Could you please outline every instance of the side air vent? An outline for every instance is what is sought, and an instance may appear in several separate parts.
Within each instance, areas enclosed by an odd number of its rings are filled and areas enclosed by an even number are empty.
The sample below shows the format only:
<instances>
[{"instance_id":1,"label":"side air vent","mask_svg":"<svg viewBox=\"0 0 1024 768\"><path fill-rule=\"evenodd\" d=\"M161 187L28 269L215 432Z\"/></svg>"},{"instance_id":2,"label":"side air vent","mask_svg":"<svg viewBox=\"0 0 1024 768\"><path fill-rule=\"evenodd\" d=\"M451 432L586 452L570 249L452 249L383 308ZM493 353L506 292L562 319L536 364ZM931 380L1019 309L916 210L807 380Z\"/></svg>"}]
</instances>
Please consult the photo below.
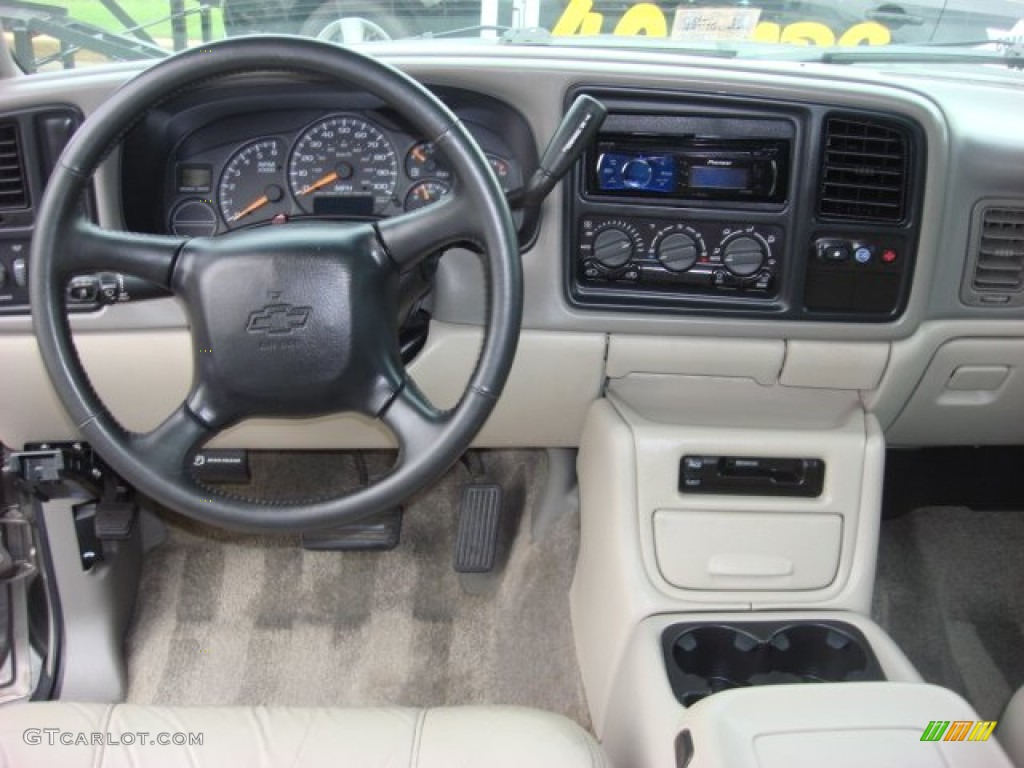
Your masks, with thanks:
<instances>
[{"instance_id":1,"label":"side air vent","mask_svg":"<svg viewBox=\"0 0 1024 768\"><path fill-rule=\"evenodd\" d=\"M901 126L879 120L833 116L826 119L817 213L823 217L899 224L905 218L909 159L908 134Z\"/></svg>"},{"instance_id":2,"label":"side air vent","mask_svg":"<svg viewBox=\"0 0 1024 768\"><path fill-rule=\"evenodd\" d=\"M0 210L22 209L27 207L28 199L25 172L19 139L18 127L15 122L0 123Z\"/></svg>"},{"instance_id":3,"label":"side air vent","mask_svg":"<svg viewBox=\"0 0 1024 768\"><path fill-rule=\"evenodd\" d=\"M971 265L965 285L964 297L970 304L999 305L1020 305L1024 299L1021 293L1024 288L1024 205L987 204L976 214L974 230L972 234L970 260Z\"/></svg>"}]
</instances>

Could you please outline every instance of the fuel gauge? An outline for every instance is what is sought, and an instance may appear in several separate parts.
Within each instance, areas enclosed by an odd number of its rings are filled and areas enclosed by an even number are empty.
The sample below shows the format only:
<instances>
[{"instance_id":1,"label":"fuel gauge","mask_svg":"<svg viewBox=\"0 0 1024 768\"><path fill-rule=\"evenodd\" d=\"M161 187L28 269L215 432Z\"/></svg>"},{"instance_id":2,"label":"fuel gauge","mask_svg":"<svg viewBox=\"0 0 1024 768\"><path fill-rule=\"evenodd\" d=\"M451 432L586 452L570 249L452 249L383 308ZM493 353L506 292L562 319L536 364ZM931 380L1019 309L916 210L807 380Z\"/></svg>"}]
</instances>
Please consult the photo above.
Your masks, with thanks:
<instances>
[{"instance_id":1,"label":"fuel gauge","mask_svg":"<svg viewBox=\"0 0 1024 768\"><path fill-rule=\"evenodd\" d=\"M404 207L406 211L410 211L422 208L438 201L450 191L449 186L443 182L432 180L427 180L418 183L411 187L405 199Z\"/></svg>"}]
</instances>

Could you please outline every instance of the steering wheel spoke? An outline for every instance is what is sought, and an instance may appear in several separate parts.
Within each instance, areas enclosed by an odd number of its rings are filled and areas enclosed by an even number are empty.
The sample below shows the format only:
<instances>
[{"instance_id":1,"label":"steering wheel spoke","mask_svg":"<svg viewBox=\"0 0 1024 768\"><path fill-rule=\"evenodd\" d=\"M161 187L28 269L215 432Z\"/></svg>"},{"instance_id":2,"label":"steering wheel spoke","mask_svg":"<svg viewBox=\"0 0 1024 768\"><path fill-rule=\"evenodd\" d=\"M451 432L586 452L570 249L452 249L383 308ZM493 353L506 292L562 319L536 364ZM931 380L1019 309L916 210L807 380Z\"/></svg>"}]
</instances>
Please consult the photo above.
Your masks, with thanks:
<instances>
[{"instance_id":1,"label":"steering wheel spoke","mask_svg":"<svg viewBox=\"0 0 1024 768\"><path fill-rule=\"evenodd\" d=\"M217 430L200 420L190 409L186 403L182 403L160 424L152 430L143 434L132 434L129 439L130 448L149 466L167 477L178 478L187 478L187 463L191 457L201 446L215 435Z\"/></svg>"},{"instance_id":2,"label":"steering wheel spoke","mask_svg":"<svg viewBox=\"0 0 1024 768\"><path fill-rule=\"evenodd\" d=\"M458 243L475 243L482 240L482 235L476 225L472 209L465 194L456 192L434 204L405 214L382 220L375 225L380 243L391 259L402 272L410 269L432 254Z\"/></svg>"},{"instance_id":3,"label":"steering wheel spoke","mask_svg":"<svg viewBox=\"0 0 1024 768\"><path fill-rule=\"evenodd\" d=\"M449 421L448 414L435 407L410 379L405 384L390 404L379 417L397 438L400 446L399 465L407 463L410 459L420 456L437 444L441 432L448 426Z\"/></svg>"},{"instance_id":4,"label":"steering wheel spoke","mask_svg":"<svg viewBox=\"0 0 1024 768\"><path fill-rule=\"evenodd\" d=\"M74 236L69 239L61 264L67 276L74 274L105 271L123 273L143 279L169 290L175 261L187 239L182 237L156 235L106 229L80 218L73 225Z\"/></svg>"}]
</instances>

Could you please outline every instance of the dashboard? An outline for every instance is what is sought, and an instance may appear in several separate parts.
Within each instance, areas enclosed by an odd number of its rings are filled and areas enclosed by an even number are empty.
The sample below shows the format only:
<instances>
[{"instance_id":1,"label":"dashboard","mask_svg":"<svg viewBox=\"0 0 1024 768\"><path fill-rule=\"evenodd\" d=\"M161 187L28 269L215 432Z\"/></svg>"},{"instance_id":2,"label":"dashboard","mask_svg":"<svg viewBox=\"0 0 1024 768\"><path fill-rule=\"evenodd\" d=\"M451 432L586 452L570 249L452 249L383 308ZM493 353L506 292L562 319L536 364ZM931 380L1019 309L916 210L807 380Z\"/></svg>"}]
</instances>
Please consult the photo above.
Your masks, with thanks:
<instances>
[{"instance_id":1,"label":"dashboard","mask_svg":"<svg viewBox=\"0 0 1024 768\"><path fill-rule=\"evenodd\" d=\"M1008 75L893 66L884 70L782 62L711 61L651 52L572 49L527 50L454 42L441 53L395 42L373 50L432 89L471 128L506 191L516 190L536 170L540 151L576 94L591 94L611 112L594 144L542 205L516 210L526 293L519 353L506 394L480 440L482 445L575 445L589 404L617 379L669 376L680 404L691 380L757 382L729 405L736 414L772 413L771 392L853 393L895 444L999 443L1024 441L1024 426L1011 417L1024 394L1024 181L1018 171L1024 134L1007 128L1006 115L1024 113L1024 89ZM420 136L376 99L334 84L267 75L207 84L177 96L141 120L97 178L90 206L100 224L143 232L207 235L307 218L382 218L429 203L459 184ZM4 413L4 441L55 439L74 433L60 418L32 344L24 292L25 257L48 167L77 120L96 109L139 65L4 80L0 85L0 124L14 125L20 138L28 205L0 213L0 264L6 277L0 296L0 347L22 363L9 387L24 409ZM189 386L191 357L186 320L178 304L107 275L80 301L68 293L74 328L102 393L126 410L126 423L154 422ZM453 249L437 260L424 303L430 314L430 338L411 366L423 388L441 404L473 366L487 309L480 259L468 249ZM376 446L381 438L345 421L304 432L286 423L230 435L232 445L298 447ZM131 362L142 382L127 389L119 370Z\"/></svg>"}]
</instances>

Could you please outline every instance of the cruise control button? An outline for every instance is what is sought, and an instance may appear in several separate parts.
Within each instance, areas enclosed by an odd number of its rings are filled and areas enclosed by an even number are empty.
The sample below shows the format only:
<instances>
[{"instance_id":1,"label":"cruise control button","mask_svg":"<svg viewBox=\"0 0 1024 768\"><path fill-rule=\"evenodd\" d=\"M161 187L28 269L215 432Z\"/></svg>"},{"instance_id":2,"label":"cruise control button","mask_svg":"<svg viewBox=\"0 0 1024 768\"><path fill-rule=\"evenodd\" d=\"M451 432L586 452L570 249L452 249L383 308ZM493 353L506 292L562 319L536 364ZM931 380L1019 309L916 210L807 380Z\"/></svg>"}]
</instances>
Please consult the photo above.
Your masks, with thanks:
<instances>
[{"instance_id":1,"label":"cruise control button","mask_svg":"<svg viewBox=\"0 0 1024 768\"><path fill-rule=\"evenodd\" d=\"M112 303L117 301L119 290L119 282L117 276L112 274L103 274L99 276L99 292L100 298L105 302Z\"/></svg>"},{"instance_id":2,"label":"cruise control button","mask_svg":"<svg viewBox=\"0 0 1024 768\"><path fill-rule=\"evenodd\" d=\"M67 294L69 300L81 303L90 303L96 300L98 289L98 280L94 277L90 276L74 278L68 287Z\"/></svg>"}]
</instances>

